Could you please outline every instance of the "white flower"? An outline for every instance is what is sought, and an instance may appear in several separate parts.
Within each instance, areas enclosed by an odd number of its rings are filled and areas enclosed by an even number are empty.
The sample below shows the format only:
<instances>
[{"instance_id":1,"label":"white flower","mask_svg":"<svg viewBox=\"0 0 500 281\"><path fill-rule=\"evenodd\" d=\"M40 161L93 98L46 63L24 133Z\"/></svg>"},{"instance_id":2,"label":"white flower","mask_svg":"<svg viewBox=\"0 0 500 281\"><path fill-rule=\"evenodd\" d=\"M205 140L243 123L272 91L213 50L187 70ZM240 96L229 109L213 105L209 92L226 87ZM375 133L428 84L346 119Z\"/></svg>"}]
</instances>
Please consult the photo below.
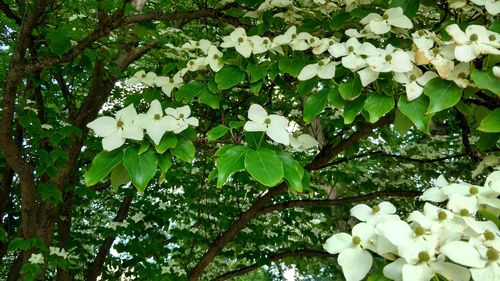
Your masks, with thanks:
<instances>
[{"instance_id":1,"label":"white flower","mask_svg":"<svg viewBox=\"0 0 500 281\"><path fill-rule=\"evenodd\" d=\"M191 72L197 71L201 69L205 68L206 65L208 65L207 59L204 57L198 57L200 58L193 59L189 61L188 62L186 66L187 71L193 71Z\"/></svg>"},{"instance_id":2,"label":"white flower","mask_svg":"<svg viewBox=\"0 0 500 281\"><path fill-rule=\"evenodd\" d=\"M188 40L190 41L186 43L181 46L182 49L188 50L192 50L199 49L205 54L207 54L209 49L212 45L212 44L209 40L203 39L199 40L201 41Z\"/></svg>"},{"instance_id":3,"label":"white flower","mask_svg":"<svg viewBox=\"0 0 500 281\"><path fill-rule=\"evenodd\" d=\"M288 121L285 117L278 115L274 114L268 115L265 109L261 106L257 104L252 104L249 109L248 113L248 117L250 120L245 123L244 128L245 131L254 132L260 131L264 132L274 141L285 145L289 145L289 135L287 131Z\"/></svg>"},{"instance_id":4,"label":"white flower","mask_svg":"<svg viewBox=\"0 0 500 281\"><path fill-rule=\"evenodd\" d=\"M136 116L136 121L147 133L156 145L158 145L166 131L174 131L177 127L177 121L174 117L170 116L163 116L163 113L160 102L157 100L153 100L149 109L146 114L142 113Z\"/></svg>"},{"instance_id":5,"label":"white flower","mask_svg":"<svg viewBox=\"0 0 500 281\"><path fill-rule=\"evenodd\" d=\"M143 213L139 211L139 212L134 214L131 218L135 223L140 222L138 221L144 220L142 219L146 216Z\"/></svg>"},{"instance_id":6,"label":"white flower","mask_svg":"<svg viewBox=\"0 0 500 281\"><path fill-rule=\"evenodd\" d=\"M471 25L466 28L464 33L457 24L453 24L446 27L445 29L457 44L455 48L455 56L458 61L465 62L469 62L482 55L488 54L499 55L500 51L497 49L500 41L500 35L496 33L489 31L483 26L475 25Z\"/></svg>"},{"instance_id":7,"label":"white flower","mask_svg":"<svg viewBox=\"0 0 500 281\"><path fill-rule=\"evenodd\" d=\"M271 47L272 43L272 42L269 38L256 35L248 37L252 44L252 53L255 54L259 54L267 52Z\"/></svg>"},{"instance_id":8,"label":"white flower","mask_svg":"<svg viewBox=\"0 0 500 281\"><path fill-rule=\"evenodd\" d=\"M390 44L384 49L379 49L379 55L375 56L368 57L366 60L368 64L372 69L373 71L380 72L394 72L399 73L408 72L412 71L413 67L412 60L410 56L407 52L395 48Z\"/></svg>"},{"instance_id":9,"label":"white flower","mask_svg":"<svg viewBox=\"0 0 500 281\"><path fill-rule=\"evenodd\" d=\"M163 92L169 97L171 96L171 93L173 89L178 88L183 84L182 73L183 72L178 72L172 77L158 76L155 81L155 84L160 87L161 87Z\"/></svg>"},{"instance_id":10,"label":"white flower","mask_svg":"<svg viewBox=\"0 0 500 281\"><path fill-rule=\"evenodd\" d=\"M234 47L238 53L247 58L252 54L253 48L252 42L248 38L244 29L240 27L238 27L228 36L223 37L223 41L221 44L221 48L230 48Z\"/></svg>"},{"instance_id":11,"label":"white flower","mask_svg":"<svg viewBox=\"0 0 500 281\"><path fill-rule=\"evenodd\" d=\"M488 13L492 15L498 15L496 14L500 13L500 2L497 0L471 0L471 2L479 6L484 6Z\"/></svg>"},{"instance_id":12,"label":"white flower","mask_svg":"<svg viewBox=\"0 0 500 281\"><path fill-rule=\"evenodd\" d=\"M350 38L344 43L334 43L328 50L331 55L337 58L342 56L342 65L350 70L355 71L367 66L366 60L362 57L371 56L375 56L379 54L378 48L367 42L361 43L355 38Z\"/></svg>"},{"instance_id":13,"label":"white flower","mask_svg":"<svg viewBox=\"0 0 500 281\"><path fill-rule=\"evenodd\" d=\"M295 26L291 26L285 33L281 35L276 36L273 41L273 45L274 44L278 46L284 45L288 45L294 50L302 50L300 51L306 50L310 48L310 46L307 41L313 36L308 33L304 32L297 34Z\"/></svg>"},{"instance_id":14,"label":"white flower","mask_svg":"<svg viewBox=\"0 0 500 281\"><path fill-rule=\"evenodd\" d=\"M338 262L342 268L344 276L347 281L358 281L363 279L369 271L372 265L373 260L371 254L364 248L370 245L370 238L374 235L372 226L365 223L359 223L352 228L352 236L346 233L341 233L335 234L328 238L323 246L326 251L332 254L336 254L339 253Z\"/></svg>"},{"instance_id":15,"label":"white flower","mask_svg":"<svg viewBox=\"0 0 500 281\"><path fill-rule=\"evenodd\" d=\"M87 124L87 127L93 130L96 135L103 138L102 143L104 150L111 151L123 145L126 139L141 140L143 139L143 131L134 121L137 115L136 111L132 103L131 105L117 112L115 118L107 116L97 118L97 119Z\"/></svg>"},{"instance_id":16,"label":"white flower","mask_svg":"<svg viewBox=\"0 0 500 281\"><path fill-rule=\"evenodd\" d=\"M384 201L375 206L371 207L365 204L359 204L350 209L350 214L359 220L365 222L372 224L375 224L388 219L400 219L396 214L396 209L392 203Z\"/></svg>"},{"instance_id":17,"label":"white flower","mask_svg":"<svg viewBox=\"0 0 500 281\"><path fill-rule=\"evenodd\" d=\"M359 22L364 25L368 25L370 31L376 34L384 34L390 31L391 26L408 29L414 28L413 27L411 20L403 14L403 10L401 7L391 8L384 12L383 16L373 13L369 14Z\"/></svg>"},{"instance_id":18,"label":"white flower","mask_svg":"<svg viewBox=\"0 0 500 281\"><path fill-rule=\"evenodd\" d=\"M145 84L149 86L153 86L154 85L154 81L157 76L155 72L150 72L146 73L145 71L141 70L134 74L134 76L128 79L125 83L127 85L137 84L140 83Z\"/></svg>"},{"instance_id":19,"label":"white flower","mask_svg":"<svg viewBox=\"0 0 500 281\"><path fill-rule=\"evenodd\" d=\"M336 62L330 62L330 58L326 58L319 61L318 63L306 65L301 71L298 76L298 80L308 80L316 76L322 79L332 79L335 75L335 68L338 63Z\"/></svg>"},{"instance_id":20,"label":"white flower","mask_svg":"<svg viewBox=\"0 0 500 281\"><path fill-rule=\"evenodd\" d=\"M191 113L190 107L187 105L177 108L172 108L170 107L165 109L165 113L175 118L177 122L176 128L172 131L176 134L177 134L188 128L189 125L194 126L198 126L199 122L197 118L193 117L189 117Z\"/></svg>"},{"instance_id":21,"label":"white flower","mask_svg":"<svg viewBox=\"0 0 500 281\"><path fill-rule=\"evenodd\" d=\"M290 134L290 144L293 148L301 150L306 150L315 147L319 145L318 141L308 134L303 134L296 136L292 134Z\"/></svg>"},{"instance_id":22,"label":"white flower","mask_svg":"<svg viewBox=\"0 0 500 281\"><path fill-rule=\"evenodd\" d=\"M42 254L37 254L33 253L30 257L28 261L29 263L36 264L43 264L44 262L44 258Z\"/></svg>"},{"instance_id":23,"label":"white flower","mask_svg":"<svg viewBox=\"0 0 500 281\"><path fill-rule=\"evenodd\" d=\"M471 70L470 69L470 65L467 63L459 63L459 64L455 66L451 72L446 78L446 80L454 81L458 86L462 88L466 88L470 83L468 79L467 78L469 75Z\"/></svg>"},{"instance_id":24,"label":"white flower","mask_svg":"<svg viewBox=\"0 0 500 281\"><path fill-rule=\"evenodd\" d=\"M324 38L321 39L317 37L313 36L307 40L307 42L312 50L313 54L317 55L322 53L326 51L329 47L331 43L332 45L334 41L332 39Z\"/></svg>"},{"instance_id":25,"label":"white flower","mask_svg":"<svg viewBox=\"0 0 500 281\"><path fill-rule=\"evenodd\" d=\"M67 259L69 254L69 253L65 251L65 249L57 247L49 247L49 251L50 251L49 255L56 255L65 259Z\"/></svg>"},{"instance_id":26,"label":"white flower","mask_svg":"<svg viewBox=\"0 0 500 281\"><path fill-rule=\"evenodd\" d=\"M206 58L206 61L210 67L213 71L218 72L223 66L223 65L220 61L223 55L217 48L217 47L212 45L208 50L208 54Z\"/></svg>"},{"instance_id":27,"label":"white flower","mask_svg":"<svg viewBox=\"0 0 500 281\"><path fill-rule=\"evenodd\" d=\"M438 76L437 74L431 71L426 71L428 72L423 73L418 67L414 66L412 72L400 73L394 73L394 80L400 83L404 84L408 100L411 101L416 99L423 93L423 89L427 82L434 78Z\"/></svg>"}]
</instances>

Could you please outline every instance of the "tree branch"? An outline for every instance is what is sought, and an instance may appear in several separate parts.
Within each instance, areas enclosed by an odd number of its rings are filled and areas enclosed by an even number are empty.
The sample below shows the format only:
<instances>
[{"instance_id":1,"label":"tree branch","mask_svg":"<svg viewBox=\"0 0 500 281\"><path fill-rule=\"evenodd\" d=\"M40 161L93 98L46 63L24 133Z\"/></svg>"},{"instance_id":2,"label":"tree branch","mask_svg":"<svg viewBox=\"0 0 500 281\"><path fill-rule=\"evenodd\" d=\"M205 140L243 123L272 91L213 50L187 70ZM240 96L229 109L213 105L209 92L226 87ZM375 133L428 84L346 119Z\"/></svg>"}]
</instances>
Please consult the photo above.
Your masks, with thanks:
<instances>
[{"instance_id":1,"label":"tree branch","mask_svg":"<svg viewBox=\"0 0 500 281\"><path fill-rule=\"evenodd\" d=\"M7 3L6 3L2 0L0 0L0 10L9 18L15 21L18 26L21 26L22 22L20 18L11 10Z\"/></svg>"},{"instance_id":2,"label":"tree branch","mask_svg":"<svg viewBox=\"0 0 500 281\"><path fill-rule=\"evenodd\" d=\"M203 273L204 270L218 254L254 217L258 216L260 211L271 199L280 195L287 190L287 186L284 182L279 185L268 190L267 193L256 201L253 206L241 214L239 218L230 226L228 230L221 235L214 241L195 267L191 271L188 276L188 280L193 281L199 279ZM376 128L383 126L392 122L394 118L394 115L389 115L372 124L368 124L352 134L351 136L336 146L334 147L328 147L321 151L310 164L306 166L306 169L310 171L319 169L327 165L330 160L331 159L356 142L369 134Z\"/></svg>"},{"instance_id":3,"label":"tree branch","mask_svg":"<svg viewBox=\"0 0 500 281\"><path fill-rule=\"evenodd\" d=\"M101 273L104 262L115 239L115 236L111 236L106 238L101 245L97 254L92 263L88 266L87 273L88 271L87 280L90 281L95 281ZM124 197L124 198L115 217L113 221L118 222L122 222L126 217L133 198L132 194Z\"/></svg>"},{"instance_id":4,"label":"tree branch","mask_svg":"<svg viewBox=\"0 0 500 281\"><path fill-rule=\"evenodd\" d=\"M236 277L247 273L257 269L261 267L262 265L271 263L272 262L284 259L290 257L334 257L334 255L328 253L323 251L311 250L306 249L304 250L299 250L280 253L269 257L266 259L266 263L255 263L249 266L244 267L233 271L228 272L217 277L210 281L221 281Z\"/></svg>"},{"instance_id":5,"label":"tree branch","mask_svg":"<svg viewBox=\"0 0 500 281\"><path fill-rule=\"evenodd\" d=\"M420 191L396 190L384 190L362 195L344 198L323 200L297 200L289 201L269 206L264 207L259 210L259 215L270 213L270 212L283 210L289 208L302 208L316 206L335 206L339 205L366 201L375 199L379 197L409 197L413 198L421 195L423 193Z\"/></svg>"}]
</instances>

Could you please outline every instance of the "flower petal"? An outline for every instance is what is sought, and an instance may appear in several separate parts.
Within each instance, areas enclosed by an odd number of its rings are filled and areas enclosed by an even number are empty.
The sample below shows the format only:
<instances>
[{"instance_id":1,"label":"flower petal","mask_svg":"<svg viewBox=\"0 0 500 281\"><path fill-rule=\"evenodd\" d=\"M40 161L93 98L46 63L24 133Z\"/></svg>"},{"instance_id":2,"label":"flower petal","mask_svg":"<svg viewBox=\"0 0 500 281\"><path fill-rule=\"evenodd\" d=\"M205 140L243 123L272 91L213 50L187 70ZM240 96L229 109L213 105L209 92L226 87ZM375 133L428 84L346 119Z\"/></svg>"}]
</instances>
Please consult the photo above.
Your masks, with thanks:
<instances>
[{"instance_id":1,"label":"flower petal","mask_svg":"<svg viewBox=\"0 0 500 281\"><path fill-rule=\"evenodd\" d=\"M344 276L347 281L358 281L364 278L371 268L373 259L369 252L360 248L348 248L341 252L338 257L338 263L342 268Z\"/></svg>"},{"instance_id":2,"label":"flower petal","mask_svg":"<svg viewBox=\"0 0 500 281\"><path fill-rule=\"evenodd\" d=\"M93 130L96 135L100 137L106 137L110 135L116 131L117 129L117 120L114 118L107 116L102 116L104 117L100 117L93 121L87 124L87 127Z\"/></svg>"},{"instance_id":3,"label":"flower petal","mask_svg":"<svg viewBox=\"0 0 500 281\"><path fill-rule=\"evenodd\" d=\"M122 130L120 129L118 130L117 130L112 134L102 139L102 143L103 149L107 151L111 151L122 146L125 142L125 138L122 135Z\"/></svg>"},{"instance_id":4,"label":"flower petal","mask_svg":"<svg viewBox=\"0 0 500 281\"><path fill-rule=\"evenodd\" d=\"M478 251L470 244L466 242L462 241L453 241L441 247L440 251L449 258L453 261L459 264L466 266L480 268L484 267L486 261L482 260Z\"/></svg>"},{"instance_id":5,"label":"flower petal","mask_svg":"<svg viewBox=\"0 0 500 281\"><path fill-rule=\"evenodd\" d=\"M261 106L257 104L252 104L249 109L248 114L248 118L253 121L259 123L263 124L268 115L265 109Z\"/></svg>"},{"instance_id":6,"label":"flower petal","mask_svg":"<svg viewBox=\"0 0 500 281\"><path fill-rule=\"evenodd\" d=\"M337 233L328 238L323 246L324 249L331 254L335 254L339 253L349 247L352 246L352 236L346 233Z\"/></svg>"}]
</instances>

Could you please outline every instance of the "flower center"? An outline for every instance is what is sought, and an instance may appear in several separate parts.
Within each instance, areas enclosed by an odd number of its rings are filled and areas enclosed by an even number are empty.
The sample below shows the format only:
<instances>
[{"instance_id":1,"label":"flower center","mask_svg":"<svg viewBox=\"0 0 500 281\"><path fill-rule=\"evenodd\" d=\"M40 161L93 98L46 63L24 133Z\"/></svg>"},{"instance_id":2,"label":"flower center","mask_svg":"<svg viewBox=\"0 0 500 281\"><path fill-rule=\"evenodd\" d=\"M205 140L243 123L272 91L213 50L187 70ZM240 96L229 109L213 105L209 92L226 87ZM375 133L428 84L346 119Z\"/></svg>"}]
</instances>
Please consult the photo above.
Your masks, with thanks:
<instances>
[{"instance_id":1,"label":"flower center","mask_svg":"<svg viewBox=\"0 0 500 281\"><path fill-rule=\"evenodd\" d=\"M443 211L439 211L438 214L438 219L441 221L443 221L447 219L447 214Z\"/></svg>"},{"instance_id":2,"label":"flower center","mask_svg":"<svg viewBox=\"0 0 500 281\"><path fill-rule=\"evenodd\" d=\"M353 46L349 46L348 48L348 52L351 53L354 51L354 47Z\"/></svg>"},{"instance_id":3,"label":"flower center","mask_svg":"<svg viewBox=\"0 0 500 281\"><path fill-rule=\"evenodd\" d=\"M119 128L123 128L124 122L120 120L118 120L116 125L118 129Z\"/></svg>"},{"instance_id":4,"label":"flower center","mask_svg":"<svg viewBox=\"0 0 500 281\"><path fill-rule=\"evenodd\" d=\"M495 41L496 40L496 36L494 34L490 34L492 35L489 35L488 39L491 41Z\"/></svg>"},{"instance_id":5,"label":"flower center","mask_svg":"<svg viewBox=\"0 0 500 281\"><path fill-rule=\"evenodd\" d=\"M179 116L179 119L183 119L184 118L184 114L181 113Z\"/></svg>"},{"instance_id":6,"label":"flower center","mask_svg":"<svg viewBox=\"0 0 500 281\"><path fill-rule=\"evenodd\" d=\"M457 76L459 77L457 78L464 79L468 76L463 72L460 72Z\"/></svg>"},{"instance_id":7,"label":"flower center","mask_svg":"<svg viewBox=\"0 0 500 281\"><path fill-rule=\"evenodd\" d=\"M154 116L154 120L160 120L161 119L161 115L159 114L155 114Z\"/></svg>"},{"instance_id":8,"label":"flower center","mask_svg":"<svg viewBox=\"0 0 500 281\"><path fill-rule=\"evenodd\" d=\"M430 259L430 257L428 253L424 251L420 251L422 252L419 252L418 256L419 260L419 262L428 262Z\"/></svg>"},{"instance_id":9,"label":"flower center","mask_svg":"<svg viewBox=\"0 0 500 281\"><path fill-rule=\"evenodd\" d=\"M219 59L219 55L218 54L214 54L213 57L213 59Z\"/></svg>"},{"instance_id":10,"label":"flower center","mask_svg":"<svg viewBox=\"0 0 500 281\"><path fill-rule=\"evenodd\" d=\"M476 34L472 34L469 39L471 40L469 41L477 41L478 39L478 35Z\"/></svg>"},{"instance_id":11,"label":"flower center","mask_svg":"<svg viewBox=\"0 0 500 281\"><path fill-rule=\"evenodd\" d=\"M239 43L243 43L244 42L244 38L240 37L239 36L238 41Z\"/></svg>"},{"instance_id":12,"label":"flower center","mask_svg":"<svg viewBox=\"0 0 500 281\"><path fill-rule=\"evenodd\" d=\"M331 39L328 44L330 45L328 46L332 46L334 43L333 39L332 41Z\"/></svg>"},{"instance_id":13,"label":"flower center","mask_svg":"<svg viewBox=\"0 0 500 281\"><path fill-rule=\"evenodd\" d=\"M492 262L497 261L499 257L498 253L495 249L491 248L489 248L486 254L488 260Z\"/></svg>"},{"instance_id":14,"label":"flower center","mask_svg":"<svg viewBox=\"0 0 500 281\"><path fill-rule=\"evenodd\" d=\"M425 229L423 227L419 226L417 226L414 230L414 234L417 236L423 236L425 233Z\"/></svg>"},{"instance_id":15,"label":"flower center","mask_svg":"<svg viewBox=\"0 0 500 281\"><path fill-rule=\"evenodd\" d=\"M296 34L292 34L291 37L292 39L296 39L297 37L297 35Z\"/></svg>"},{"instance_id":16,"label":"flower center","mask_svg":"<svg viewBox=\"0 0 500 281\"><path fill-rule=\"evenodd\" d=\"M372 207L372 212L375 214L379 212L380 211L380 207L377 205L376 205Z\"/></svg>"},{"instance_id":17,"label":"flower center","mask_svg":"<svg viewBox=\"0 0 500 281\"><path fill-rule=\"evenodd\" d=\"M495 234L492 232L488 230L484 232L483 235L485 238L485 239L490 241L495 239Z\"/></svg>"},{"instance_id":18,"label":"flower center","mask_svg":"<svg viewBox=\"0 0 500 281\"><path fill-rule=\"evenodd\" d=\"M384 14L383 17L384 20L388 20L389 18L390 17L386 14Z\"/></svg>"},{"instance_id":19,"label":"flower center","mask_svg":"<svg viewBox=\"0 0 500 281\"><path fill-rule=\"evenodd\" d=\"M264 124L268 125L271 124L271 119L269 118L267 118L264 120Z\"/></svg>"},{"instance_id":20,"label":"flower center","mask_svg":"<svg viewBox=\"0 0 500 281\"><path fill-rule=\"evenodd\" d=\"M319 61L318 64L321 68L322 65L323 67L325 63L323 61Z\"/></svg>"},{"instance_id":21,"label":"flower center","mask_svg":"<svg viewBox=\"0 0 500 281\"><path fill-rule=\"evenodd\" d=\"M409 79L412 81L415 81L417 78L415 74L411 74Z\"/></svg>"},{"instance_id":22,"label":"flower center","mask_svg":"<svg viewBox=\"0 0 500 281\"><path fill-rule=\"evenodd\" d=\"M309 39L309 43L312 44L316 43L315 42L315 40L316 39L313 38Z\"/></svg>"},{"instance_id":23,"label":"flower center","mask_svg":"<svg viewBox=\"0 0 500 281\"><path fill-rule=\"evenodd\" d=\"M355 245L359 245L361 242L361 238L358 236L354 236L352 239L352 243Z\"/></svg>"},{"instance_id":24,"label":"flower center","mask_svg":"<svg viewBox=\"0 0 500 281\"><path fill-rule=\"evenodd\" d=\"M169 83L173 84L174 83L174 79L173 78L169 78Z\"/></svg>"},{"instance_id":25,"label":"flower center","mask_svg":"<svg viewBox=\"0 0 500 281\"><path fill-rule=\"evenodd\" d=\"M426 33L422 30L419 30L418 33L419 36L424 36L425 34Z\"/></svg>"},{"instance_id":26,"label":"flower center","mask_svg":"<svg viewBox=\"0 0 500 281\"><path fill-rule=\"evenodd\" d=\"M264 39L263 42L263 44L267 45L269 42L269 40L268 39Z\"/></svg>"},{"instance_id":27,"label":"flower center","mask_svg":"<svg viewBox=\"0 0 500 281\"><path fill-rule=\"evenodd\" d=\"M190 60L189 63L190 65L194 65L196 63L192 60Z\"/></svg>"},{"instance_id":28,"label":"flower center","mask_svg":"<svg viewBox=\"0 0 500 281\"><path fill-rule=\"evenodd\" d=\"M459 213L460 216L465 216L463 217L470 216L470 214L468 210L466 209L461 209Z\"/></svg>"},{"instance_id":29,"label":"flower center","mask_svg":"<svg viewBox=\"0 0 500 281\"><path fill-rule=\"evenodd\" d=\"M470 188L469 191L470 195L476 195L478 192L479 191L477 187L474 186Z\"/></svg>"},{"instance_id":30,"label":"flower center","mask_svg":"<svg viewBox=\"0 0 500 281\"><path fill-rule=\"evenodd\" d=\"M434 48L432 51L434 55L436 55L440 53L440 49L438 48Z\"/></svg>"},{"instance_id":31,"label":"flower center","mask_svg":"<svg viewBox=\"0 0 500 281\"><path fill-rule=\"evenodd\" d=\"M392 60L392 56L390 55L386 55L385 57L385 61L389 62L390 61Z\"/></svg>"}]
</instances>

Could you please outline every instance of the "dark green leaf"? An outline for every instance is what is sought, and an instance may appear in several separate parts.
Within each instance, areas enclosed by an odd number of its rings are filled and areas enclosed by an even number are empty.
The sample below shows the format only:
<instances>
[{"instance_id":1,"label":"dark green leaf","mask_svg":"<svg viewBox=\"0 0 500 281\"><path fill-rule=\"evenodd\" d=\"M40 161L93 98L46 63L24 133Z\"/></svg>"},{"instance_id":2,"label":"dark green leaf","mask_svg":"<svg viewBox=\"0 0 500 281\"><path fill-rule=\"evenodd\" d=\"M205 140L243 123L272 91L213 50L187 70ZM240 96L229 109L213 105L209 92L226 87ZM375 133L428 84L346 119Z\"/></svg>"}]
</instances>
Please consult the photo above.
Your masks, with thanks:
<instances>
[{"instance_id":1,"label":"dark green leaf","mask_svg":"<svg viewBox=\"0 0 500 281\"><path fill-rule=\"evenodd\" d=\"M474 69L471 74L471 78L479 89L486 89L492 92L498 96L500 96L500 79L494 76L494 74L490 71L482 71L475 69Z\"/></svg>"},{"instance_id":2,"label":"dark green leaf","mask_svg":"<svg viewBox=\"0 0 500 281\"><path fill-rule=\"evenodd\" d=\"M356 75L357 76L352 77L346 82L340 84L339 89L340 94L344 100L345 100L351 101L357 98L360 94L362 89L362 84L360 78Z\"/></svg>"},{"instance_id":3,"label":"dark green leaf","mask_svg":"<svg viewBox=\"0 0 500 281\"><path fill-rule=\"evenodd\" d=\"M208 139L208 141L212 141L220 138L224 136L229 130L228 126L220 125L218 126L213 128L207 133Z\"/></svg>"},{"instance_id":4,"label":"dark green leaf","mask_svg":"<svg viewBox=\"0 0 500 281\"><path fill-rule=\"evenodd\" d=\"M177 136L174 134L168 133L164 135L159 144L155 146L155 151L156 149L157 153L161 154L168 150L168 149L173 148L177 145Z\"/></svg>"},{"instance_id":5,"label":"dark green leaf","mask_svg":"<svg viewBox=\"0 0 500 281\"><path fill-rule=\"evenodd\" d=\"M273 186L279 183L282 179L284 175L283 164L280 159L273 150L268 149L264 148L260 148L256 150L250 150L246 152L245 157L244 164L245 168L255 180L266 186Z\"/></svg>"},{"instance_id":6,"label":"dark green leaf","mask_svg":"<svg viewBox=\"0 0 500 281\"><path fill-rule=\"evenodd\" d=\"M428 113L435 113L451 107L458 103L460 101L462 94L462 89L459 87L452 81L443 80L437 77L431 80L425 85L424 90L424 94L430 98L430 102L429 106L427 110Z\"/></svg>"},{"instance_id":7,"label":"dark green leaf","mask_svg":"<svg viewBox=\"0 0 500 281\"><path fill-rule=\"evenodd\" d=\"M197 81L193 81L189 83L184 85L183 85L179 88L175 94L175 96L176 100L181 101L185 103L192 101L195 97L200 96L203 94L210 94L210 92L206 84Z\"/></svg>"},{"instance_id":8,"label":"dark green leaf","mask_svg":"<svg viewBox=\"0 0 500 281\"><path fill-rule=\"evenodd\" d=\"M294 77L297 77L305 65L304 58L302 57L290 58L284 57L279 60L279 70L283 73L287 73Z\"/></svg>"},{"instance_id":9,"label":"dark green leaf","mask_svg":"<svg viewBox=\"0 0 500 281\"><path fill-rule=\"evenodd\" d=\"M478 129L479 130L485 132L491 133L495 133L500 132L500 108L496 108L494 111L490 112L487 116L483 118Z\"/></svg>"},{"instance_id":10,"label":"dark green leaf","mask_svg":"<svg viewBox=\"0 0 500 281\"><path fill-rule=\"evenodd\" d=\"M417 129L428 134L429 134L429 123L432 118L434 114L428 114L426 113L429 102L427 96L421 96L417 99L412 101L411 102L407 100L406 96L401 96L398 101L398 109L412 121L416 125Z\"/></svg>"},{"instance_id":11,"label":"dark green leaf","mask_svg":"<svg viewBox=\"0 0 500 281\"><path fill-rule=\"evenodd\" d=\"M318 92L309 96L306 100L304 104L304 110L303 117L304 121L309 122L322 112L325 108L327 100L328 95L328 91L323 90L323 91Z\"/></svg>"},{"instance_id":12,"label":"dark green leaf","mask_svg":"<svg viewBox=\"0 0 500 281\"><path fill-rule=\"evenodd\" d=\"M334 87L329 91L328 96L328 103L333 106L337 108L343 108L346 102L343 100L337 87Z\"/></svg>"},{"instance_id":13,"label":"dark green leaf","mask_svg":"<svg viewBox=\"0 0 500 281\"><path fill-rule=\"evenodd\" d=\"M388 96L384 94L373 93L369 95L364 104L364 109L368 112L370 117L369 122L373 123L379 120L380 118L393 109L395 104L393 96Z\"/></svg>"},{"instance_id":14,"label":"dark green leaf","mask_svg":"<svg viewBox=\"0 0 500 281\"><path fill-rule=\"evenodd\" d=\"M247 65L247 73L249 74L250 78L250 82L252 82L252 83L260 80L264 78L267 74L267 69L265 65L251 63Z\"/></svg>"},{"instance_id":15,"label":"dark green leaf","mask_svg":"<svg viewBox=\"0 0 500 281\"><path fill-rule=\"evenodd\" d=\"M121 162L123 157L123 151L120 149L116 149L110 152L106 151L101 152L94 157L91 167L85 172L84 179L87 186L91 186L94 185L102 180L111 172L113 168Z\"/></svg>"},{"instance_id":16,"label":"dark green leaf","mask_svg":"<svg viewBox=\"0 0 500 281\"><path fill-rule=\"evenodd\" d=\"M343 114L344 120L344 124L350 124L354 121L356 117L363 108L365 101L365 97L360 97L350 102L345 105Z\"/></svg>"},{"instance_id":17,"label":"dark green leaf","mask_svg":"<svg viewBox=\"0 0 500 281\"><path fill-rule=\"evenodd\" d=\"M300 163L294 159L289 155L283 152L276 153L283 163L284 177L291 189L296 192L302 192L303 188L302 186L302 182L304 174L304 169Z\"/></svg>"},{"instance_id":18,"label":"dark green leaf","mask_svg":"<svg viewBox=\"0 0 500 281\"><path fill-rule=\"evenodd\" d=\"M219 90L220 88L222 90L231 88L239 83L245 79L245 72L244 72L237 67L229 65L225 65L220 71L216 73L215 78L215 80L219 86Z\"/></svg>"},{"instance_id":19,"label":"dark green leaf","mask_svg":"<svg viewBox=\"0 0 500 281\"><path fill-rule=\"evenodd\" d=\"M50 203L57 204L62 203L63 199L62 198L62 194L55 185L47 183L42 183L37 187L37 191L40 193L42 200L46 200L52 202Z\"/></svg>"},{"instance_id":20,"label":"dark green leaf","mask_svg":"<svg viewBox=\"0 0 500 281\"><path fill-rule=\"evenodd\" d=\"M199 97L199 102L207 105L214 109L218 109L219 107L220 98L219 95L216 95L212 94L208 91L203 91Z\"/></svg>"},{"instance_id":21,"label":"dark green leaf","mask_svg":"<svg viewBox=\"0 0 500 281\"><path fill-rule=\"evenodd\" d=\"M420 2L420 0L391 0L390 5L390 7L400 7L403 9L403 13L410 18L411 18L416 15L417 12L419 8Z\"/></svg>"},{"instance_id":22,"label":"dark green leaf","mask_svg":"<svg viewBox=\"0 0 500 281\"><path fill-rule=\"evenodd\" d=\"M138 149L133 147L129 147L125 152L123 159L123 165L127 170L135 187L141 192L144 192L149 182L154 176L156 172L158 161L156 154L152 150L148 150L148 151L138 156Z\"/></svg>"},{"instance_id":23,"label":"dark green leaf","mask_svg":"<svg viewBox=\"0 0 500 281\"><path fill-rule=\"evenodd\" d=\"M130 176L128 172L122 164L118 165L112 170L111 175L111 186L113 191L117 192L120 186L121 186L130 182L131 181Z\"/></svg>"},{"instance_id":24,"label":"dark green leaf","mask_svg":"<svg viewBox=\"0 0 500 281\"><path fill-rule=\"evenodd\" d=\"M177 144L172 150L173 155L181 160L188 162L190 162L194 159L195 155L195 148L192 142L185 138L179 136L178 139Z\"/></svg>"},{"instance_id":25,"label":"dark green leaf","mask_svg":"<svg viewBox=\"0 0 500 281\"><path fill-rule=\"evenodd\" d=\"M244 170L245 166L244 165L244 158L245 154L250 148L243 146L233 146L228 149L217 159L216 164L218 173L217 176L217 187L222 187L225 183L228 177L234 173L238 171Z\"/></svg>"}]
</instances>

